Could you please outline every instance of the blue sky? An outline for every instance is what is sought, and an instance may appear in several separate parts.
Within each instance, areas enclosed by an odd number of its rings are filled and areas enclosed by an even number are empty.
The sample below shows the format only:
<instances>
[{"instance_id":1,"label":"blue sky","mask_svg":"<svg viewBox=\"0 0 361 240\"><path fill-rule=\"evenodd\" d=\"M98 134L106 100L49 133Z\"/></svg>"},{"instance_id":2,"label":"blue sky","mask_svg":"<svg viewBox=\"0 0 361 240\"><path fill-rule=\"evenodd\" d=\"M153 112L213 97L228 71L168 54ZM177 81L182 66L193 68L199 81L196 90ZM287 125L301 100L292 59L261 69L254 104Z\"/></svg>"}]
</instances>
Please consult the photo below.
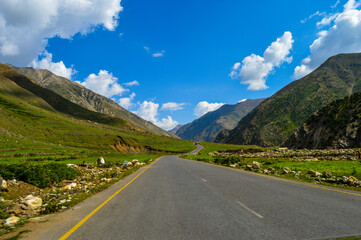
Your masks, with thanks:
<instances>
[{"instance_id":1,"label":"blue sky","mask_svg":"<svg viewBox=\"0 0 361 240\"><path fill-rule=\"evenodd\" d=\"M22 21L14 18L23 11L10 0L5 0L6 7L0 11L0 20L5 19L5 25L0 28L0 61L20 66L31 66L48 69L67 77L122 104L130 110L166 129L173 127L176 123L185 124L195 119L208 110L215 109L223 104L234 104L243 99L268 97L292 81L307 74L330 56L342 52L361 52L360 36L361 32L361 24L358 1L350 0L256 1L228 0L224 1L202 0L188 0L180 1L158 0L151 1L139 0L106 0L102 1L88 0L89 5L72 5L79 0L75 0L68 6L61 6L58 0L50 0L31 7L23 6L28 18ZM15 26L19 30L13 34L20 34L30 43L25 45L9 37L2 39L1 32L9 34ZM235 63L239 63L232 78L230 74ZM74 14L68 13L68 9L75 9ZM39 10L48 12L39 15ZM299 70L295 72L296 66L300 66ZM317 38L317 43L310 47ZM267 48L268 54L263 55Z\"/></svg>"}]
</instances>

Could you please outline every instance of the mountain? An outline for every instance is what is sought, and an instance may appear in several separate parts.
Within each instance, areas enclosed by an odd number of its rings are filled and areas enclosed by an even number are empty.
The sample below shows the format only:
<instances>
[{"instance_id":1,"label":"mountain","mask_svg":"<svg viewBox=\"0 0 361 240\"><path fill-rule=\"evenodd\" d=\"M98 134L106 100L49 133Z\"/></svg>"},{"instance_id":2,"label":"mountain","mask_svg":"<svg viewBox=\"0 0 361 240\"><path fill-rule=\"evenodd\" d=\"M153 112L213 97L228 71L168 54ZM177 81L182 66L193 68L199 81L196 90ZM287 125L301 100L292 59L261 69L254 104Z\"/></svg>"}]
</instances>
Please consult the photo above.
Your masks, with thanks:
<instances>
[{"instance_id":1,"label":"mountain","mask_svg":"<svg viewBox=\"0 0 361 240\"><path fill-rule=\"evenodd\" d=\"M19 73L24 75L31 79L39 85L56 93L70 101L87 109L125 120L133 125L158 135L178 138L173 134L166 131L132 113L123 108L113 101L88 89L81 85L66 78L58 76L47 70L43 69L36 69L29 67L21 68L10 65L7 65Z\"/></svg>"},{"instance_id":2,"label":"mountain","mask_svg":"<svg viewBox=\"0 0 361 240\"><path fill-rule=\"evenodd\" d=\"M27 77L0 63L0 152L28 149L41 151L56 150L70 152L95 152L96 154L116 152L126 153L151 152L186 152L195 148L190 141L155 135L131 124L121 119L86 109L39 85Z\"/></svg>"},{"instance_id":3,"label":"mountain","mask_svg":"<svg viewBox=\"0 0 361 240\"><path fill-rule=\"evenodd\" d=\"M295 130L289 138L283 145L292 148L306 148L310 149L334 147L335 148L361 148L361 92L357 92L350 96L340 100L337 100L324 107L307 119L305 123Z\"/></svg>"},{"instance_id":4,"label":"mountain","mask_svg":"<svg viewBox=\"0 0 361 240\"><path fill-rule=\"evenodd\" d=\"M361 89L361 53L355 54L342 54L331 57L318 68L308 75L300 79L289 84L285 87L266 100L245 117L238 123L237 127L230 131L222 131L216 138L216 142L239 144L253 144L263 146L273 146L282 144L291 134L297 128L310 116L315 112L333 101L348 96Z\"/></svg>"},{"instance_id":5,"label":"mountain","mask_svg":"<svg viewBox=\"0 0 361 240\"><path fill-rule=\"evenodd\" d=\"M174 134L176 134L176 133L183 125L178 124L176 127L168 131Z\"/></svg>"},{"instance_id":6,"label":"mountain","mask_svg":"<svg viewBox=\"0 0 361 240\"><path fill-rule=\"evenodd\" d=\"M214 139L219 132L224 129L233 129L241 119L262 102L265 99L249 99L238 103L234 105L224 105L218 109L214 111L206 113L206 114L190 123L185 125L178 129L176 135L184 139L209 142L213 142Z\"/></svg>"}]
</instances>

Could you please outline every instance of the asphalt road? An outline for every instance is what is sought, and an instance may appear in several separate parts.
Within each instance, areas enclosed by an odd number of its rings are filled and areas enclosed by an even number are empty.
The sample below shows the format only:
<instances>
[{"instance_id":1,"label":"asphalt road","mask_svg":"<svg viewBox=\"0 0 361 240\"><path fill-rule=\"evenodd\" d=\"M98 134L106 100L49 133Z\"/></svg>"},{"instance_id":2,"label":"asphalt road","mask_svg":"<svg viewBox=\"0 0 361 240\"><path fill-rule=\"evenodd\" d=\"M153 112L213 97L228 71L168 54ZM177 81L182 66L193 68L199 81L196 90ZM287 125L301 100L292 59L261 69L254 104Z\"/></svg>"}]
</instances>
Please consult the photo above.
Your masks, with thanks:
<instances>
[{"instance_id":1,"label":"asphalt road","mask_svg":"<svg viewBox=\"0 0 361 240\"><path fill-rule=\"evenodd\" d=\"M197 240L226 239L327 239L344 236L352 236L361 235L361 192L340 192L335 188L320 188L316 185L287 181L277 178L254 174L178 158L176 155L161 158L98 211L70 235L67 239L78 240L87 240L91 239L104 240L124 239L131 240L152 239L156 240L171 239Z\"/></svg>"}]
</instances>

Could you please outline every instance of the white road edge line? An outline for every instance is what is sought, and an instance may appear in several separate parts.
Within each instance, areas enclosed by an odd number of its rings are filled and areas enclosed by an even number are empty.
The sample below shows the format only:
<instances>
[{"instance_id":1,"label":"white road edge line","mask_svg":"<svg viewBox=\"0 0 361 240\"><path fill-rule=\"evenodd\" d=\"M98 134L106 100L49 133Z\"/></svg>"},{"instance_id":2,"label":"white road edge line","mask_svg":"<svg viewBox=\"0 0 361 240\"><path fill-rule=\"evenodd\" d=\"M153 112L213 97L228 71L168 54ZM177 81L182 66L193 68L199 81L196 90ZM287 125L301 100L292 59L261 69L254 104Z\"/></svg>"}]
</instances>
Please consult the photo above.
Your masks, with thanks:
<instances>
[{"instance_id":1,"label":"white road edge line","mask_svg":"<svg viewBox=\"0 0 361 240\"><path fill-rule=\"evenodd\" d=\"M202 181L207 182L205 179L201 178Z\"/></svg>"},{"instance_id":2,"label":"white road edge line","mask_svg":"<svg viewBox=\"0 0 361 240\"><path fill-rule=\"evenodd\" d=\"M256 212L249 208L245 205L239 201L236 201L236 203L243 207L245 209L252 213L256 216L262 219L264 218L264 217Z\"/></svg>"}]
</instances>

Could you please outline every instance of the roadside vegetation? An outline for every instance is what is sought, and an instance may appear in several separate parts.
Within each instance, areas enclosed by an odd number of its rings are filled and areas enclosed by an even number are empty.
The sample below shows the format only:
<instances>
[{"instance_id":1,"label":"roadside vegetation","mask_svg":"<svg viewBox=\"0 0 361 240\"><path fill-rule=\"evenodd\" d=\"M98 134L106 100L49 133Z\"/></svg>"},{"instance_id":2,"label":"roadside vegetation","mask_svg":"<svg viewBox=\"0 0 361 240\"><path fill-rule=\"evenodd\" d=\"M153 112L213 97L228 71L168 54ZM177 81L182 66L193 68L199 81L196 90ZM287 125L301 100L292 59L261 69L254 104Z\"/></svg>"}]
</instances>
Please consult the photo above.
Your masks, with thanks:
<instances>
[{"instance_id":1,"label":"roadside vegetation","mask_svg":"<svg viewBox=\"0 0 361 240\"><path fill-rule=\"evenodd\" d=\"M256 146L227 145L223 144L204 143L200 143L204 148L199 153L184 157L188 159L210 163L270 175L286 178L328 185L361 191L361 157L361 149L323 150L291 150L283 148L264 148Z\"/></svg>"}]
</instances>

